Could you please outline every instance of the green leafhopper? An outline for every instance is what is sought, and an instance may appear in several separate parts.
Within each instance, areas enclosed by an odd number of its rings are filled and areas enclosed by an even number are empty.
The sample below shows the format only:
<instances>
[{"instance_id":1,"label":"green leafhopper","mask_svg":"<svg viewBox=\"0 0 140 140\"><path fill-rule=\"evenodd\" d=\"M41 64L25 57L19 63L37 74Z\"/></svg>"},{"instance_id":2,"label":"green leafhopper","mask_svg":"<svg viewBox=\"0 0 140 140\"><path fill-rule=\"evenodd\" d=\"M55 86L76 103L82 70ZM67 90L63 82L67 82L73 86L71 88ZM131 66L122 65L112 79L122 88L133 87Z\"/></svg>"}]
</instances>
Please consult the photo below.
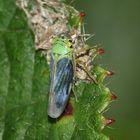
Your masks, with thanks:
<instances>
[{"instance_id":1,"label":"green leafhopper","mask_svg":"<svg viewBox=\"0 0 140 140\"><path fill-rule=\"evenodd\" d=\"M51 81L49 97L48 110L48 115L53 118L58 118L63 112L67 104L70 94L72 85L74 72L73 69L73 60L72 62L73 57L73 53L72 42L67 38L59 38L57 37L53 39L52 46L51 59L50 66L51 74L50 72Z\"/></svg>"}]
</instances>

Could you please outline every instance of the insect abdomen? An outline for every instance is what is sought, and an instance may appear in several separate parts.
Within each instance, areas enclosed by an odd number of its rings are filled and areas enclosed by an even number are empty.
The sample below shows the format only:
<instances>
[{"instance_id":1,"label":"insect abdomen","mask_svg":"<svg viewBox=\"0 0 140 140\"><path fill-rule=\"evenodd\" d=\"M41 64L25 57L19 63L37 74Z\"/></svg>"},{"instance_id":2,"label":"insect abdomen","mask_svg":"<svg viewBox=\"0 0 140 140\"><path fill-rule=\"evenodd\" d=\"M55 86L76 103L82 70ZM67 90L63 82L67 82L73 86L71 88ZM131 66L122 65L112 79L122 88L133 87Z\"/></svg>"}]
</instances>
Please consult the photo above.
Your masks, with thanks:
<instances>
[{"instance_id":1,"label":"insect abdomen","mask_svg":"<svg viewBox=\"0 0 140 140\"><path fill-rule=\"evenodd\" d=\"M53 75L52 77L51 75L51 80L54 80L52 81L51 82L51 86L49 98L49 102L48 115L53 118L57 118L62 114L64 110L70 95L71 87L73 79L73 67L72 60L66 57L64 57L57 62L56 66L53 66L53 71L51 72Z\"/></svg>"}]
</instances>

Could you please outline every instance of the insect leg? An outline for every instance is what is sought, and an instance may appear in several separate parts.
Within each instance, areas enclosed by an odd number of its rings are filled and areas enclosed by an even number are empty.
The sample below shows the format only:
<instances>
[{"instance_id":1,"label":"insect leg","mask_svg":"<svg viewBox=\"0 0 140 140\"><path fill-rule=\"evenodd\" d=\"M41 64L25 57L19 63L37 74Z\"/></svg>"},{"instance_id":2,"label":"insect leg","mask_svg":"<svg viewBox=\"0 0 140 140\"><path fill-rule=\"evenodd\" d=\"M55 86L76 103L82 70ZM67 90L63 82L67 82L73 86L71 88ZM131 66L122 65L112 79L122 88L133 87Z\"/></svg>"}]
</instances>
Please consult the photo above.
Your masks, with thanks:
<instances>
[{"instance_id":1,"label":"insect leg","mask_svg":"<svg viewBox=\"0 0 140 140\"><path fill-rule=\"evenodd\" d=\"M92 81L96 84L98 84L98 82L95 77L95 76L90 73L92 72L89 72L87 67L83 65L79 65L78 63L78 67L82 69Z\"/></svg>"}]
</instances>

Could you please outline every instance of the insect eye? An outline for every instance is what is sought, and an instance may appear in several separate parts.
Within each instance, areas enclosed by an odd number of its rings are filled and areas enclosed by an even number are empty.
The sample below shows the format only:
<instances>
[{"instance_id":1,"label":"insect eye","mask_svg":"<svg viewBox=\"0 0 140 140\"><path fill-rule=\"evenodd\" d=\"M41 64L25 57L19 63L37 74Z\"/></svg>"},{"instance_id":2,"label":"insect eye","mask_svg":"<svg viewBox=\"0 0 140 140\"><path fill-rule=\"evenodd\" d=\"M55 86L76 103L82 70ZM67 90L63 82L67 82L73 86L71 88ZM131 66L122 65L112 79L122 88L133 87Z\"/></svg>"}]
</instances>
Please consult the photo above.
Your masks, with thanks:
<instances>
[{"instance_id":1,"label":"insect eye","mask_svg":"<svg viewBox=\"0 0 140 140\"><path fill-rule=\"evenodd\" d=\"M73 48L73 43L71 42L73 42L70 38L68 41L68 46L69 48Z\"/></svg>"},{"instance_id":2,"label":"insect eye","mask_svg":"<svg viewBox=\"0 0 140 140\"><path fill-rule=\"evenodd\" d=\"M73 42L70 38L69 41L71 44Z\"/></svg>"},{"instance_id":3,"label":"insect eye","mask_svg":"<svg viewBox=\"0 0 140 140\"><path fill-rule=\"evenodd\" d=\"M70 48L73 48L73 45L70 45Z\"/></svg>"}]
</instances>

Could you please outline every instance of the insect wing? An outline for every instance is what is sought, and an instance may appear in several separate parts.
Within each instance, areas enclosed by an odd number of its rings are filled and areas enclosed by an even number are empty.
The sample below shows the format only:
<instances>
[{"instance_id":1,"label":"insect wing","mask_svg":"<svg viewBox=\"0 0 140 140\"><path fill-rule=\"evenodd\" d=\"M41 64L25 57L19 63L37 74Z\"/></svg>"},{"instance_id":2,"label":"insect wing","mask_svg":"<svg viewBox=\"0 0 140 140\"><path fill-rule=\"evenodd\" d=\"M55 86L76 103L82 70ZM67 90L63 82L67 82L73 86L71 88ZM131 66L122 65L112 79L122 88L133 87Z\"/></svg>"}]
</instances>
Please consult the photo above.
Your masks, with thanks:
<instances>
[{"instance_id":1,"label":"insect wing","mask_svg":"<svg viewBox=\"0 0 140 140\"><path fill-rule=\"evenodd\" d=\"M54 61L52 58L51 65L51 83L49 97L48 111L48 115L53 118L57 118L62 114L64 110L66 105L67 105L67 101L68 101L71 90L72 83L73 77L73 67L72 60L71 60L68 58L63 58L59 60L55 66Z\"/></svg>"}]
</instances>

